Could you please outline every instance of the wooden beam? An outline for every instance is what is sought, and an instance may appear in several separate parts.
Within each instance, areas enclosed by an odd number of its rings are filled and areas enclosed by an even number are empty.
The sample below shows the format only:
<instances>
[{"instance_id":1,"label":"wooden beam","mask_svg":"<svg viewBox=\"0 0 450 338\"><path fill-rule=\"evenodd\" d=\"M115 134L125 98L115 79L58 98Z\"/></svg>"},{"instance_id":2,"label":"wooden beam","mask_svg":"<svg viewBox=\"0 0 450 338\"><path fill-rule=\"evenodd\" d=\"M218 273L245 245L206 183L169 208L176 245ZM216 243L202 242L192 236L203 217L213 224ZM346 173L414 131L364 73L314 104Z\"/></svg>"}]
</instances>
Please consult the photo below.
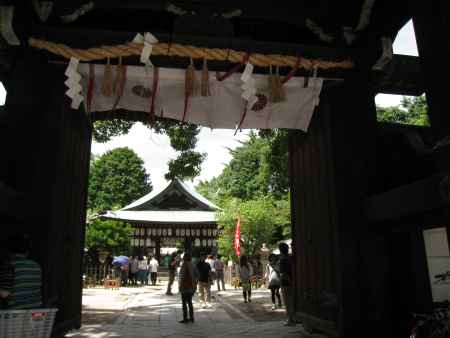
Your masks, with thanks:
<instances>
[{"instance_id":1,"label":"wooden beam","mask_svg":"<svg viewBox=\"0 0 450 338\"><path fill-rule=\"evenodd\" d=\"M414 56L400 55L395 55L392 61L383 72L372 72L372 88L375 93L416 96L422 95L425 89L420 62L419 58Z\"/></svg>"},{"instance_id":2,"label":"wooden beam","mask_svg":"<svg viewBox=\"0 0 450 338\"><path fill-rule=\"evenodd\" d=\"M370 197L366 200L366 211L369 221L373 223L418 214L431 210L448 206L450 203L448 192L450 184L450 173L446 173L438 174L416 182L390 190L378 195Z\"/></svg>"}]
</instances>

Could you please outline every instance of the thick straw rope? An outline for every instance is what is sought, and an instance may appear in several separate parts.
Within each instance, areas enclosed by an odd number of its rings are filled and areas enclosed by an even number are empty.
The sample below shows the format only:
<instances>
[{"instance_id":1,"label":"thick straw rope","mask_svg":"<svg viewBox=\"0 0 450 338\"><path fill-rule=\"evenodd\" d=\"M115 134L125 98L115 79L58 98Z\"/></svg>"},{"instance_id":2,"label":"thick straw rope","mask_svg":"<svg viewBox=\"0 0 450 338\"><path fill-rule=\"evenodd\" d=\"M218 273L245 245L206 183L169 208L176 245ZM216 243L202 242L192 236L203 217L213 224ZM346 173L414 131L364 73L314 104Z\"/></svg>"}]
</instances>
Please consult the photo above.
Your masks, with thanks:
<instances>
[{"instance_id":1,"label":"thick straw rope","mask_svg":"<svg viewBox=\"0 0 450 338\"><path fill-rule=\"evenodd\" d=\"M63 44L59 44L39 39L29 38L29 45L36 48L46 50L52 53L69 59L74 57L82 61L94 61L109 58L127 57L141 54L143 44L133 43L132 42L113 46L108 45L86 49L77 49L69 47ZM153 46L152 55L165 56L174 56L190 58L223 61L228 61L234 63L240 63L247 53L242 51L237 51L229 49L205 48L201 48L189 45L158 43ZM293 67L297 65L298 60L298 56L251 54L249 60L251 64L262 67L277 66L286 66ZM346 69L353 68L354 64L351 60L335 61L329 61L308 59L301 57L299 65L300 68L310 69L316 67L323 69L340 68Z\"/></svg>"}]
</instances>

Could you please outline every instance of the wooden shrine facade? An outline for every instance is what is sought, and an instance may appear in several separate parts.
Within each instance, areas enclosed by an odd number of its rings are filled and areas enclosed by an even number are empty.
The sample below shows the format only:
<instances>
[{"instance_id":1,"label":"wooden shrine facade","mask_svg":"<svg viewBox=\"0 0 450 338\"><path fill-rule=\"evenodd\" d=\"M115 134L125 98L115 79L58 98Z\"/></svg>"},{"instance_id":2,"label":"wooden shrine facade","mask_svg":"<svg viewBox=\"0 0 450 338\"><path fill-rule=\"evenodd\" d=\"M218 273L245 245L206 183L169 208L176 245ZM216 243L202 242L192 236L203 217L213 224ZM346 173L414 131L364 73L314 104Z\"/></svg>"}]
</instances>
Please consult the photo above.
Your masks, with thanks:
<instances>
[{"instance_id":1,"label":"wooden shrine facade","mask_svg":"<svg viewBox=\"0 0 450 338\"><path fill-rule=\"evenodd\" d=\"M254 1L176 0L169 2L161 0L94 1L87 8L81 0L54 1L53 11L46 12L40 2L0 0L2 15L0 54L0 78L8 93L5 106L0 108L0 220L3 238L19 230L32 238L31 256L43 266L43 300L52 300L58 308L54 337L63 337L67 330L81 325L82 267L92 122L116 118L149 122L149 113L123 110L86 113L84 109L73 110L64 84L68 58L52 52L36 50L27 44L32 37L82 50L106 45L114 46L132 41L137 32L153 32L166 47L150 58L155 66L186 69L190 63L189 57L178 57L170 47L175 44L209 48L238 51L207 63L211 71L228 72L247 56L277 54L291 57L291 66L280 66L279 74L309 77L315 61L352 61L353 68L320 68L317 74L324 79L320 102L312 117L308 132L291 132L289 150L296 311L307 326L338 337L406 337L408 314L430 311L432 304L422 231L424 227L445 226L450 234L449 190L450 146L446 139L450 132L450 115L448 111L448 89L443 80L450 78L450 69L447 65L450 48L450 2L443 0L355 0L342 2L329 0L305 1ZM402 146L405 140L418 139L401 130L390 131L377 123L374 97L378 93L427 96L431 126L425 133L431 139L424 151ZM420 57L390 56L389 38L392 42L400 28L412 17ZM138 55L122 59L128 65L142 65ZM271 68L267 66L255 66L255 73L268 74ZM139 232L139 244L151 234ZM189 220L179 227L186 229L196 223ZM304 66L296 70L292 57ZM197 69L201 68L202 59L194 59ZM105 64L104 58L91 63ZM407 162L414 170L403 167ZM179 224L167 218L168 224Z\"/></svg>"},{"instance_id":2,"label":"wooden shrine facade","mask_svg":"<svg viewBox=\"0 0 450 338\"><path fill-rule=\"evenodd\" d=\"M217 239L218 233L217 224L213 223L200 225L172 225L162 226L158 224L131 223L132 227L134 228L131 240L132 247L142 249L143 251L154 250L159 247L175 247L177 243L181 241L185 242L187 241L192 243L191 245L195 247L213 248L217 246Z\"/></svg>"},{"instance_id":3,"label":"wooden shrine facade","mask_svg":"<svg viewBox=\"0 0 450 338\"><path fill-rule=\"evenodd\" d=\"M196 192L179 179L175 179L160 191L154 191L118 211L107 211L101 218L128 222L133 228L133 233L130 239L131 244L137 253L146 254L155 254L159 259L162 247L176 247L181 241L186 250L194 249L212 251L217 245L218 229L216 219L216 213L221 209Z\"/></svg>"}]
</instances>

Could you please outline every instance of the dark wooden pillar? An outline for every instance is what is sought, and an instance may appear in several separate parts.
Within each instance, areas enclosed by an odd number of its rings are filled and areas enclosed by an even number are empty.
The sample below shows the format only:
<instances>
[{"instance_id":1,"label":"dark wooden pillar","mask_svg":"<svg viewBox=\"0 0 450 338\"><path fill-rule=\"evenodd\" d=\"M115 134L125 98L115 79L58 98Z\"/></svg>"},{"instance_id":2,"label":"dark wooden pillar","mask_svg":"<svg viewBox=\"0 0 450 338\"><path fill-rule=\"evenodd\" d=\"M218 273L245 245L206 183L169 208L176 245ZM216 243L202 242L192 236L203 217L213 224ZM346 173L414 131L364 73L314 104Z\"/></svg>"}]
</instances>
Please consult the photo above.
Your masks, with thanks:
<instances>
[{"instance_id":1,"label":"dark wooden pillar","mask_svg":"<svg viewBox=\"0 0 450 338\"><path fill-rule=\"evenodd\" d=\"M29 234L32 240L32 249L31 256L41 264L43 272L43 293L45 301L52 300L59 309L57 315L56 330L62 332L67 328L76 327L81 324L82 267L82 257L84 246L84 237L87 188L89 167L91 134L90 123L84 112L71 110L69 99L65 96L64 75L64 66L49 65L45 57L39 53L29 51L22 60L18 59L7 86L8 92L6 107L7 113L11 118L10 129L10 138L8 144L3 143L0 147L10 147L8 158L9 173L8 182L27 197L22 210L26 220L14 229Z\"/></svg>"},{"instance_id":2,"label":"dark wooden pillar","mask_svg":"<svg viewBox=\"0 0 450 338\"><path fill-rule=\"evenodd\" d=\"M450 30L450 3L445 0L424 1L416 0L411 0L411 11L413 19L416 38L424 79L426 96L429 109L428 113L432 129L435 136L435 140L438 141L450 134L450 116L448 106L448 91L446 83L450 75L450 70L446 65L450 51L450 41L447 34ZM450 144L439 147L435 153L438 170L442 171L450 169ZM447 219L446 223L448 242L450 248L450 210L446 209Z\"/></svg>"},{"instance_id":3,"label":"dark wooden pillar","mask_svg":"<svg viewBox=\"0 0 450 338\"><path fill-rule=\"evenodd\" d=\"M448 38L448 33L450 30L450 5L448 1L444 0L425 1L421 0L411 0L411 9L419 54L422 68L429 111L429 116L432 129L438 140L450 134L450 115L448 112L448 92L446 82L450 75L450 69L445 66L448 61L448 56L450 52L450 42Z\"/></svg>"},{"instance_id":4,"label":"dark wooden pillar","mask_svg":"<svg viewBox=\"0 0 450 338\"><path fill-rule=\"evenodd\" d=\"M377 326L381 332L387 317L385 300L387 296L386 247L384 236L377 236L370 231L364 210L364 201L370 194L375 175L375 139L376 117L373 93L369 90L368 69L342 82L323 89L320 107L314 115L308 133L292 133L290 139L290 168L294 249L296 264L296 296L298 312L307 326L344 337L377 336ZM379 271L382 275L377 277Z\"/></svg>"}]
</instances>

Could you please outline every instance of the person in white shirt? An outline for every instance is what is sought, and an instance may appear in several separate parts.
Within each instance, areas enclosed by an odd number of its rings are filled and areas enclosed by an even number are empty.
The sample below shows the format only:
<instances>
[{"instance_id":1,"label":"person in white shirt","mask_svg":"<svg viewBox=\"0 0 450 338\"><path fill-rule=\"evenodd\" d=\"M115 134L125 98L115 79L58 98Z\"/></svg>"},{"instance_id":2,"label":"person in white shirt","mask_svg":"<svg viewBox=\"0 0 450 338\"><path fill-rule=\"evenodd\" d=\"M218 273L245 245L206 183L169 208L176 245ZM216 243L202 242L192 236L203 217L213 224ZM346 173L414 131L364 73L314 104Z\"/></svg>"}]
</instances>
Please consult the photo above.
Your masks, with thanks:
<instances>
[{"instance_id":1,"label":"person in white shirt","mask_svg":"<svg viewBox=\"0 0 450 338\"><path fill-rule=\"evenodd\" d=\"M138 280L140 281L141 285L144 285L146 281L147 269L147 261L143 256L139 256L138 261L138 271L137 276L138 274Z\"/></svg>"},{"instance_id":2,"label":"person in white shirt","mask_svg":"<svg viewBox=\"0 0 450 338\"><path fill-rule=\"evenodd\" d=\"M152 257L150 261L149 266L150 277L152 285L156 285L157 277L157 275L159 264L155 257Z\"/></svg>"}]
</instances>

